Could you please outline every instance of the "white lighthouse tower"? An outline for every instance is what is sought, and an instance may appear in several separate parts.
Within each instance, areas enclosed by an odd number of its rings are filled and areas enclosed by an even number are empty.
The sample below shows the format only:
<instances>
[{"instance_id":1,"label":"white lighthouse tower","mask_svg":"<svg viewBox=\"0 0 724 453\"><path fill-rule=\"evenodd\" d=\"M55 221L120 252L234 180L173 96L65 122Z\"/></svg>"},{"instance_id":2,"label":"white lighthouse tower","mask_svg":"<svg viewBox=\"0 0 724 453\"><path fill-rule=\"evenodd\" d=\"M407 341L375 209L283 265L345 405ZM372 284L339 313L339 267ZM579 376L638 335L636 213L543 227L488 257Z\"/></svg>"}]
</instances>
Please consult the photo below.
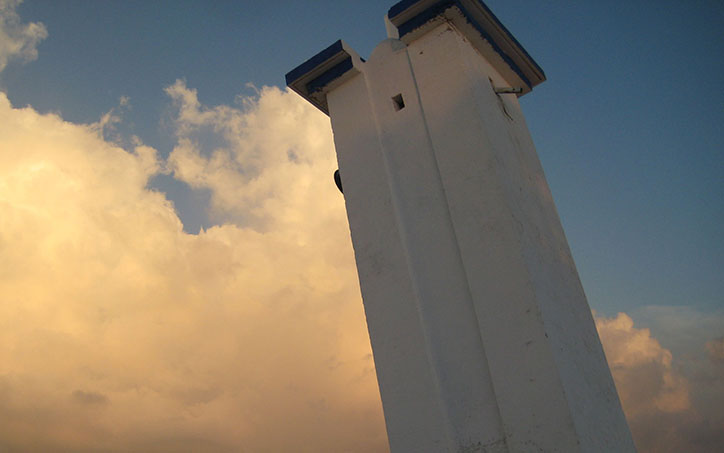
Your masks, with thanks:
<instances>
[{"instance_id":1,"label":"white lighthouse tower","mask_svg":"<svg viewBox=\"0 0 724 453\"><path fill-rule=\"evenodd\" d=\"M629 452L635 449L562 227L517 99L546 79L541 69L480 0L406 0L391 7L386 18L389 39L380 43L366 62L340 40L287 74L287 85L331 117L346 206L389 439L392 452Z\"/></svg>"}]
</instances>

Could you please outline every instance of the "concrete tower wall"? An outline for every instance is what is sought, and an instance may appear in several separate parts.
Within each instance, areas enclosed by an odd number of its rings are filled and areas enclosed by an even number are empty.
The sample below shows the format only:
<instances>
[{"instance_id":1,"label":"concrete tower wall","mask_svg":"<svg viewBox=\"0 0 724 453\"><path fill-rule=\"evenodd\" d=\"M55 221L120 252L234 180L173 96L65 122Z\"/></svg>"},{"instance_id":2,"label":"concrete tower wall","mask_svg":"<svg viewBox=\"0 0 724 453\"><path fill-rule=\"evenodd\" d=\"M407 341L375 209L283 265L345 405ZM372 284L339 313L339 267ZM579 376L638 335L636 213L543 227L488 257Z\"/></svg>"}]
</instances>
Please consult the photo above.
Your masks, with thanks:
<instances>
[{"instance_id":1,"label":"concrete tower wall","mask_svg":"<svg viewBox=\"0 0 724 453\"><path fill-rule=\"evenodd\" d=\"M289 85L331 117L350 228L392 452L627 452L635 450L563 230L515 93L501 94L506 90L524 94L545 78L540 69L479 0L406 0L393 7L387 26L393 37L380 43L366 63L340 40L287 75Z\"/></svg>"},{"instance_id":2,"label":"concrete tower wall","mask_svg":"<svg viewBox=\"0 0 724 453\"><path fill-rule=\"evenodd\" d=\"M560 451L624 451L633 448L595 329L552 199L515 95L494 93L494 86L507 86L501 75L469 45L453 26L446 22L408 45L391 38L377 47L359 74L327 94L366 312L392 451ZM613 420L609 430L601 420Z\"/></svg>"},{"instance_id":3,"label":"concrete tower wall","mask_svg":"<svg viewBox=\"0 0 724 453\"><path fill-rule=\"evenodd\" d=\"M634 448L583 290L549 190L516 96L512 94L495 95L494 87L505 87L505 80L448 24L444 24L410 44L408 50L437 158L479 322L508 444L512 451L523 451L530 439L544 439L543 431L561 451L569 451L563 438L555 438L556 427L564 422L573 424L574 438L583 451L623 451ZM551 410L552 400L560 405L560 413ZM530 426L540 430L535 435Z\"/></svg>"},{"instance_id":4,"label":"concrete tower wall","mask_svg":"<svg viewBox=\"0 0 724 453\"><path fill-rule=\"evenodd\" d=\"M503 437L469 289L448 212L447 204L404 44L396 40L387 40L378 47L365 65L365 72L331 92L327 98L333 123L338 153L355 253L391 445L393 451L446 451L451 444L465 446L502 444ZM406 106L398 110L392 97L401 93Z\"/></svg>"}]
</instances>

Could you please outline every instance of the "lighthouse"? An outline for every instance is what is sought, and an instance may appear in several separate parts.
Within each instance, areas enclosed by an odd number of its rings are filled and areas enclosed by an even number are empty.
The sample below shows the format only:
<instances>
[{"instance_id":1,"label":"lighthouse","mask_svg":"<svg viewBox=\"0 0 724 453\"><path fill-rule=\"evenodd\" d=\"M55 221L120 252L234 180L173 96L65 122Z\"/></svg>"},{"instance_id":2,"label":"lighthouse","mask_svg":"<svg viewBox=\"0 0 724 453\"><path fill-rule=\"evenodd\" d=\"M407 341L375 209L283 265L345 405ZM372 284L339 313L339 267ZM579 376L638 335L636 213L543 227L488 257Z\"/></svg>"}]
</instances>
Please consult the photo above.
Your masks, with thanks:
<instances>
[{"instance_id":1,"label":"lighthouse","mask_svg":"<svg viewBox=\"0 0 724 453\"><path fill-rule=\"evenodd\" d=\"M518 100L546 79L543 71L481 0L405 0L391 7L385 19L388 36L366 60L339 40L287 74L287 85L330 117L350 229L391 452L631 452L635 449L572 256Z\"/></svg>"}]
</instances>

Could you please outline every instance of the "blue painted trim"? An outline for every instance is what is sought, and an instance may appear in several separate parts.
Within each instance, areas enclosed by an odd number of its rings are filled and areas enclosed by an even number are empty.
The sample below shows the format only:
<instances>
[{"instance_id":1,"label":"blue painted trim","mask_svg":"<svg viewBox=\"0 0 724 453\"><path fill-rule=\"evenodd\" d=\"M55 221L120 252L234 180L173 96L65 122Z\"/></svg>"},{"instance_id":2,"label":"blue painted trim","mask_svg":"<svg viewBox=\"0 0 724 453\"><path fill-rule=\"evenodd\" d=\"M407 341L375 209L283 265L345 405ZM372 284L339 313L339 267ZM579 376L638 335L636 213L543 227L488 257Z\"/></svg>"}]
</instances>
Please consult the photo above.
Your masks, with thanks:
<instances>
[{"instance_id":1,"label":"blue painted trim","mask_svg":"<svg viewBox=\"0 0 724 453\"><path fill-rule=\"evenodd\" d=\"M483 29L482 25L475 21L459 0L440 0L432 5L428 8L399 26L398 30L400 38L418 28L437 17L443 14L445 10L452 6L456 6L462 13L465 18L481 35L484 39L490 43L494 50L526 84L529 88L533 88L531 82L510 56L503 51L487 32ZM544 72L509 31L492 12L482 0L478 0L478 2L494 21L513 42L524 54L527 58L543 76L545 78ZM416 4L420 0L402 0L390 8L388 12L388 18L391 20Z\"/></svg>"},{"instance_id":2,"label":"blue painted trim","mask_svg":"<svg viewBox=\"0 0 724 453\"><path fill-rule=\"evenodd\" d=\"M427 9L397 27L400 39L404 36L437 17L443 14L445 10L457 3L455 0L442 0L435 3ZM413 0L406 0L400 3L407 3L409 7L417 1Z\"/></svg>"},{"instance_id":3,"label":"blue painted trim","mask_svg":"<svg viewBox=\"0 0 724 453\"><path fill-rule=\"evenodd\" d=\"M288 72L285 77L287 85L291 85L294 82L318 66L331 58L340 52L343 52L343 47L341 39L337 41L325 49L321 51L300 65Z\"/></svg>"},{"instance_id":4,"label":"blue painted trim","mask_svg":"<svg viewBox=\"0 0 724 453\"><path fill-rule=\"evenodd\" d=\"M498 53L502 58L521 79L526 84L529 89L532 89L532 85L530 81L518 66L511 58L508 54L504 52L492 38L483 28L479 23L473 20L467 10L462 5L460 2L455 2L462 13L469 23L482 35L484 39L490 43L496 53ZM508 35L511 34L505 30Z\"/></svg>"},{"instance_id":5,"label":"blue painted trim","mask_svg":"<svg viewBox=\"0 0 724 453\"><path fill-rule=\"evenodd\" d=\"M353 63L351 57L347 57L346 59L323 73L319 76L308 83L306 85L307 92L311 94L322 89L332 81L340 77L349 70L353 68Z\"/></svg>"},{"instance_id":6,"label":"blue painted trim","mask_svg":"<svg viewBox=\"0 0 724 453\"><path fill-rule=\"evenodd\" d=\"M511 33L497 17L488 7L482 0L478 0L480 4L483 8L491 17L495 22L514 43L523 53L527 58L543 76L545 80L545 75L543 69L535 61L520 43Z\"/></svg>"},{"instance_id":7,"label":"blue painted trim","mask_svg":"<svg viewBox=\"0 0 724 453\"><path fill-rule=\"evenodd\" d=\"M402 0L397 3L391 7L388 11L388 17L390 20L403 12L418 2L420 0Z\"/></svg>"}]
</instances>

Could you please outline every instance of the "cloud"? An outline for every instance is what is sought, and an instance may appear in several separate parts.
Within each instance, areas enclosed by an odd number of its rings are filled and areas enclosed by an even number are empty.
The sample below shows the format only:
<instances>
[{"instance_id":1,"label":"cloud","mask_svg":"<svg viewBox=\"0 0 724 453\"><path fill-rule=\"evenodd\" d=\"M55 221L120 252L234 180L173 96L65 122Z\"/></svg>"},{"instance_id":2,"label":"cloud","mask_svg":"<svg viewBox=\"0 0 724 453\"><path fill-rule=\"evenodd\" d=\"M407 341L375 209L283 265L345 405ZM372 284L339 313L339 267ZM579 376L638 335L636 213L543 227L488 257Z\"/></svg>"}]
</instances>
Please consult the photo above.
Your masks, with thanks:
<instances>
[{"instance_id":1,"label":"cloud","mask_svg":"<svg viewBox=\"0 0 724 453\"><path fill-rule=\"evenodd\" d=\"M37 58L37 44L47 37L47 31L45 27L42 23L31 23L25 24L21 23L16 8L23 0L0 0L0 71L2 71L11 59L16 58L26 62Z\"/></svg>"},{"instance_id":2,"label":"cloud","mask_svg":"<svg viewBox=\"0 0 724 453\"><path fill-rule=\"evenodd\" d=\"M609 365L620 387L619 392L626 412L631 419L652 412L676 412L689 409L691 405L689 399L689 391L686 379L672 368L672 353L661 346L657 340L651 337L649 329L636 329L632 319L624 313L620 313L614 318L596 318L596 324L604 346Z\"/></svg>"},{"instance_id":3,"label":"cloud","mask_svg":"<svg viewBox=\"0 0 724 453\"><path fill-rule=\"evenodd\" d=\"M186 87L184 82L178 81L166 90L179 111L176 123L178 143L168 158L168 165L175 177L198 189L203 188L211 191L212 208L217 220L232 220L260 231L280 228L292 234L299 224L317 222L317 211L324 214L318 218L322 222L332 211L344 213L341 194L328 190L336 165L328 117L315 114L294 96L275 88L262 88L257 102L251 105L251 99L241 100L244 109L222 106L207 108L199 104L196 91ZM327 243L321 234L318 245Z\"/></svg>"},{"instance_id":4,"label":"cloud","mask_svg":"<svg viewBox=\"0 0 724 453\"><path fill-rule=\"evenodd\" d=\"M202 106L195 91L180 81L166 89L175 109L176 145L166 161L136 138L128 151L107 137L113 112L91 125L68 123L58 116L14 107L0 94L0 279L0 451L252 451L387 451L385 430L341 195L331 179L336 165L328 119L291 92L263 87L255 97L241 99L237 106ZM700 351L708 366L691 360L683 371L675 355L625 313L613 318L597 317L597 324L639 451L717 451L711 447L723 444L721 358L721 334L706 319L689 311L651 310L635 319L659 319L657 326L708 327L706 341L682 333L669 335ZM148 189L148 181L160 172L169 172L192 187L210 191L212 216L220 224L194 235L186 234L172 204L164 194Z\"/></svg>"},{"instance_id":5,"label":"cloud","mask_svg":"<svg viewBox=\"0 0 724 453\"><path fill-rule=\"evenodd\" d=\"M164 168L155 150L140 143L129 151L103 139L103 122L90 125L71 124L54 115L42 115L30 108L15 109L0 92L0 355L0 450L41 451L386 451L385 431L341 196L330 178L335 165L328 120L295 95L275 89L263 89L258 99L248 99L243 106L209 109L207 124L219 132L228 147L214 151L229 158L227 164L184 147L192 132L180 134L172 163L176 175L190 175L213 190L217 210L238 224L227 223L193 235L185 234L172 204L163 194L147 189L148 180ZM179 131L196 128L195 118L178 114ZM248 167L238 160L243 154L254 163ZM201 164L197 170L179 156ZM292 125L299 131L296 135L286 130ZM289 161L290 150L298 157Z\"/></svg>"},{"instance_id":6,"label":"cloud","mask_svg":"<svg viewBox=\"0 0 724 453\"><path fill-rule=\"evenodd\" d=\"M686 369L674 360L674 356L655 339L648 328L636 328L630 315L619 313L615 318L596 317L596 325L634 438L640 452L701 452L720 451L724 444L724 418L721 414L721 405L724 400L724 369L712 369L709 361L688 357ZM695 318L705 318L691 309L679 310L679 318L674 313L678 311L672 307L647 307L649 313L664 314L662 323L673 329L678 325L680 331L675 344L686 343L697 333L683 331L703 326L690 321ZM706 344L712 351L718 343L714 340ZM694 352L687 343L681 351ZM703 351L704 342L700 342L698 350Z\"/></svg>"},{"instance_id":7,"label":"cloud","mask_svg":"<svg viewBox=\"0 0 724 453\"><path fill-rule=\"evenodd\" d=\"M72 393L72 398L78 403L84 405L104 405L108 403L108 399L105 395L93 392L88 392L80 390L77 390Z\"/></svg>"}]
</instances>

